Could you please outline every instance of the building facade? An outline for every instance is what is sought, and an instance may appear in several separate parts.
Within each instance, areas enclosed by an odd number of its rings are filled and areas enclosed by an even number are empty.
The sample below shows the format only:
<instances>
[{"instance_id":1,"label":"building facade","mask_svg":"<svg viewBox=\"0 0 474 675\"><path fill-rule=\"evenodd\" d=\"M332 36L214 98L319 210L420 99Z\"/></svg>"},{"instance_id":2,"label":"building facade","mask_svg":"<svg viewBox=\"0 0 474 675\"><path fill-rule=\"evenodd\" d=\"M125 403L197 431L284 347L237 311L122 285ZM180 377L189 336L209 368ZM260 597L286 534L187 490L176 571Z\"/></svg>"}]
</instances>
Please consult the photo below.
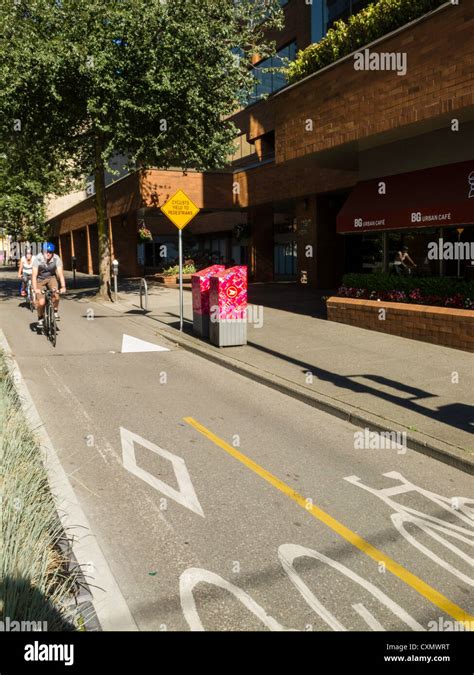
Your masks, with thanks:
<instances>
[{"instance_id":1,"label":"building facade","mask_svg":"<svg viewBox=\"0 0 474 675\"><path fill-rule=\"evenodd\" d=\"M256 63L256 85L248 105L232 117L240 132L229 166L219 172L145 171L126 176L107 187L109 227L115 257L119 258L122 274L135 276L175 263L177 233L160 211L160 206L181 187L203 211L185 230L185 255L203 266L211 262L247 264L253 281L294 281L323 289L336 288L345 272L389 271L400 248L406 245L422 273L467 276L473 273L469 259L461 264L427 259L427 245L434 240L474 242L474 0L449 3L367 46L368 54L403 56L404 71L358 67L352 54L288 87L282 74L265 71L321 38L334 22L368 5L356 0L284 1L285 29L275 35L277 55L269 62ZM75 254L79 271L97 272L97 231L92 196L51 219L52 231L67 267ZM154 242L145 246L137 244L137 230L142 224L152 231Z\"/></svg>"}]
</instances>

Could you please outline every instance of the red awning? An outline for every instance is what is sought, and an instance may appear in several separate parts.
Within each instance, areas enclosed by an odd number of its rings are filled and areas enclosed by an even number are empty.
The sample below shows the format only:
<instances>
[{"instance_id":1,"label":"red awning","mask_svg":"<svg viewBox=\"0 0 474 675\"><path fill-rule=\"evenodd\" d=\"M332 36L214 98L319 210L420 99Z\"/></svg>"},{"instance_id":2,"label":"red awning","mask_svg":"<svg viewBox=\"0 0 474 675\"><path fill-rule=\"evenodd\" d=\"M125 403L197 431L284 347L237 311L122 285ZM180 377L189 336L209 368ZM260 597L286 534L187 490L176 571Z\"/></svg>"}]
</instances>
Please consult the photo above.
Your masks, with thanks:
<instances>
[{"instance_id":1,"label":"red awning","mask_svg":"<svg viewBox=\"0 0 474 675\"><path fill-rule=\"evenodd\" d=\"M471 161L386 177L358 183L351 193L337 217L337 232L341 233L391 230L403 228L440 227L474 223L474 160ZM385 183L385 194L380 194L381 183Z\"/></svg>"}]
</instances>

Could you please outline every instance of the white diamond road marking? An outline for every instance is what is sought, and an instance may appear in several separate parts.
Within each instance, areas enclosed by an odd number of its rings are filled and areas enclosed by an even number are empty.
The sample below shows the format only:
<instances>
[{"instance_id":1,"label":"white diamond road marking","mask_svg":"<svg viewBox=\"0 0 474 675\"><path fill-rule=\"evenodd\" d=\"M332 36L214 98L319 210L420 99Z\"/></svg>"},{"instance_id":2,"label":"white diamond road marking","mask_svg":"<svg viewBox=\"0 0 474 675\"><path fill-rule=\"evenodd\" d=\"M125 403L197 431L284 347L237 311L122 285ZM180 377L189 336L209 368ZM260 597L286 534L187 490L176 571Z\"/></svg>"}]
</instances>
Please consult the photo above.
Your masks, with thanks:
<instances>
[{"instance_id":1,"label":"white diamond road marking","mask_svg":"<svg viewBox=\"0 0 474 675\"><path fill-rule=\"evenodd\" d=\"M169 349L134 337L124 334L123 337L122 344L121 353L128 353L151 352L166 352L170 351Z\"/></svg>"},{"instance_id":2,"label":"white diamond road marking","mask_svg":"<svg viewBox=\"0 0 474 675\"><path fill-rule=\"evenodd\" d=\"M187 469L184 459L168 451L132 432L120 426L123 461L124 468L157 490L200 516L205 517L192 483L191 478ZM137 465L134 446L135 442L171 462L179 487L179 491Z\"/></svg>"}]
</instances>

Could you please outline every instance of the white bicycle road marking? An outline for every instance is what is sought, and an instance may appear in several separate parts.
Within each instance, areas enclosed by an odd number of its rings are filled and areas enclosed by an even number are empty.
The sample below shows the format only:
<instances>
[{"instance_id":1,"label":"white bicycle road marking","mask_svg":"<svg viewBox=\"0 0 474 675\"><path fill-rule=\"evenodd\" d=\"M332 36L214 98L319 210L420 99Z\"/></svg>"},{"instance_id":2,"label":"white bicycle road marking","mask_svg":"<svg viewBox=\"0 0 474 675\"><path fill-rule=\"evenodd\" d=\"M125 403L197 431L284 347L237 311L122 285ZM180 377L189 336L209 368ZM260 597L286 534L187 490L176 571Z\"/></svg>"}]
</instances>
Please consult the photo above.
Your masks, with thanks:
<instances>
[{"instance_id":1,"label":"white bicycle road marking","mask_svg":"<svg viewBox=\"0 0 474 675\"><path fill-rule=\"evenodd\" d=\"M184 459L170 452L134 433L120 426L123 465L130 473L136 476L158 491L200 516L205 517L185 463ZM134 444L136 443L171 462L177 480L179 491L137 465Z\"/></svg>"},{"instance_id":2,"label":"white bicycle road marking","mask_svg":"<svg viewBox=\"0 0 474 675\"><path fill-rule=\"evenodd\" d=\"M473 559L461 550L442 537L436 534L435 529L443 530L451 536L456 536L456 533L449 532L448 528L444 528L431 524L427 525L427 521L423 519L419 519L407 514L398 513L392 514L391 519L399 533L410 543L419 550L435 562L470 586L474 586L474 579L465 574L436 554L419 541L405 529L404 523L412 523L420 529L464 560L473 568Z\"/></svg>"},{"instance_id":3,"label":"white bicycle road marking","mask_svg":"<svg viewBox=\"0 0 474 675\"><path fill-rule=\"evenodd\" d=\"M154 352L168 352L171 350L156 344L152 343L124 334L122 341L121 353L131 353Z\"/></svg>"},{"instance_id":4,"label":"white bicycle road marking","mask_svg":"<svg viewBox=\"0 0 474 675\"><path fill-rule=\"evenodd\" d=\"M226 580L217 574L205 569L192 567L186 570L181 574L179 582L181 603L184 616L189 626L192 631L205 631L196 607L193 592L196 585L200 583L205 583L213 585L228 591L237 599L258 619L271 631L277 632L290 630L281 625L280 623L266 613L264 609L247 593L240 588Z\"/></svg>"},{"instance_id":5,"label":"white bicycle road marking","mask_svg":"<svg viewBox=\"0 0 474 675\"><path fill-rule=\"evenodd\" d=\"M296 571L293 564L296 559L302 557L314 558L336 570L368 592L410 628L415 631L426 631L426 629L413 618L400 606L374 585L345 566L313 549L294 544L282 544L278 550L278 557L290 580L313 611L334 631L349 631L344 625L321 603ZM272 617L245 591L215 573L205 569L191 567L181 574L179 582L180 599L184 617L192 631L205 631L197 609L193 593L195 587L200 583L207 583L228 591L271 631L283 631L298 630L285 627ZM371 630L386 630L383 626L363 604L359 603L351 606L354 610L365 622Z\"/></svg>"},{"instance_id":6,"label":"white bicycle road marking","mask_svg":"<svg viewBox=\"0 0 474 675\"><path fill-rule=\"evenodd\" d=\"M294 568L293 564L296 559L302 557L311 557L328 565L356 583L368 592L402 621L415 631L422 631L426 630L399 605L391 599L382 591L369 581L364 579L344 565L320 553L316 550L293 544L284 544L279 547L278 554L283 567L292 582L312 609L330 626L337 625L338 627L332 629L347 631L345 627L323 606L301 578ZM366 621L369 626L373 630L371 623ZM366 619L363 612L362 618Z\"/></svg>"},{"instance_id":7,"label":"white bicycle road marking","mask_svg":"<svg viewBox=\"0 0 474 675\"><path fill-rule=\"evenodd\" d=\"M456 539L470 547L474 547L474 511L468 504L474 504L474 500L463 497L455 497L450 499L424 489L405 479L403 475L397 472L383 473L385 477L400 481L400 485L382 489L375 489L361 482L360 478L353 476L345 477L346 481L375 495L396 512L391 515L391 520L398 531L409 543L439 565L468 585L474 586L474 578L466 574L432 551L406 530L406 523L412 524L470 566L474 568L474 559L445 537ZM459 520L462 524L453 523L396 502L392 497L411 492L415 492L423 496Z\"/></svg>"}]
</instances>

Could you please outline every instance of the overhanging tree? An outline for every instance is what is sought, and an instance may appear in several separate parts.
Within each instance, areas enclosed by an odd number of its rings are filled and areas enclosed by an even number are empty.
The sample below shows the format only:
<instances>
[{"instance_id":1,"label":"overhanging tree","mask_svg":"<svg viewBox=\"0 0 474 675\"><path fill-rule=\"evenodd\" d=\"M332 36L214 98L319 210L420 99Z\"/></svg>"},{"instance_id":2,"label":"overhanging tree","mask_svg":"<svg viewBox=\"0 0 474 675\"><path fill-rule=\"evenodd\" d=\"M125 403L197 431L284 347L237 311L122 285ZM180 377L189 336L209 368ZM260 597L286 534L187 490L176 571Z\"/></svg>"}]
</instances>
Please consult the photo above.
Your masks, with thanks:
<instances>
[{"instance_id":1,"label":"overhanging tree","mask_svg":"<svg viewBox=\"0 0 474 675\"><path fill-rule=\"evenodd\" d=\"M57 167L47 163L51 160L49 152L41 154L39 145L28 145L28 149L21 148L21 142L26 139L22 136L11 141L8 148L9 152L0 151L0 223L6 230L8 234L13 234L21 241L42 241L48 232L45 223L45 195L50 193L63 194L69 191L73 185L64 181L62 173Z\"/></svg>"},{"instance_id":2,"label":"overhanging tree","mask_svg":"<svg viewBox=\"0 0 474 675\"><path fill-rule=\"evenodd\" d=\"M9 144L18 142L13 130L20 122L22 137L47 148L51 158L60 163L63 178L93 175L94 180L100 267L100 295L110 297L110 248L104 175L111 157L117 151L130 157L130 166L209 170L223 166L232 150L237 128L226 119L252 89L253 81L250 64L255 57L264 58L274 52L265 37L267 27L281 27L280 0L20 0L2 6L0 33L0 51L5 54L0 70L0 134Z\"/></svg>"}]
</instances>

